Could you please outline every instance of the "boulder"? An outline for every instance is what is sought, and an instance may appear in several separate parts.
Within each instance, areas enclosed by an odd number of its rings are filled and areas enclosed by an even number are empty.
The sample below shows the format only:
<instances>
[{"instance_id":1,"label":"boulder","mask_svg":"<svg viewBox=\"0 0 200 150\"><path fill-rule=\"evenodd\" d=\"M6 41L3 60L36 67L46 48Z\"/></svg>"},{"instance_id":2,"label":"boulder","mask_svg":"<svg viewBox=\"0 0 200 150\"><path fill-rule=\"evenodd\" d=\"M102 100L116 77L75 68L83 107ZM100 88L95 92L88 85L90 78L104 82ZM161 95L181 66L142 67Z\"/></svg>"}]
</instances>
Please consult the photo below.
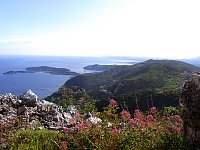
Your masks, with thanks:
<instances>
[{"instance_id":1,"label":"boulder","mask_svg":"<svg viewBox=\"0 0 200 150\"><path fill-rule=\"evenodd\" d=\"M22 104L23 104L28 107L36 107L37 105L38 100L39 102L38 97L36 94L34 94L29 88L26 92L21 95L20 96L21 101L22 99Z\"/></svg>"},{"instance_id":2,"label":"boulder","mask_svg":"<svg viewBox=\"0 0 200 150\"><path fill-rule=\"evenodd\" d=\"M85 119L86 119L92 123L94 124L101 123L102 123L102 120L101 119L97 117L93 117L91 113L89 112L84 115Z\"/></svg>"},{"instance_id":3,"label":"boulder","mask_svg":"<svg viewBox=\"0 0 200 150\"><path fill-rule=\"evenodd\" d=\"M93 116L92 115L89 111L88 114L87 112L84 116L86 120L87 119Z\"/></svg>"},{"instance_id":4,"label":"boulder","mask_svg":"<svg viewBox=\"0 0 200 150\"><path fill-rule=\"evenodd\" d=\"M0 105L0 114L6 114L4 113L8 112L8 107L5 105Z\"/></svg>"},{"instance_id":5,"label":"boulder","mask_svg":"<svg viewBox=\"0 0 200 150\"><path fill-rule=\"evenodd\" d=\"M14 97L11 93L7 93L3 95L0 95L0 103L2 104L6 104L10 106L12 105L12 100Z\"/></svg>"},{"instance_id":6,"label":"boulder","mask_svg":"<svg viewBox=\"0 0 200 150\"><path fill-rule=\"evenodd\" d=\"M24 115L27 110L28 109L24 106L20 107L17 109L17 115Z\"/></svg>"},{"instance_id":7,"label":"boulder","mask_svg":"<svg viewBox=\"0 0 200 150\"><path fill-rule=\"evenodd\" d=\"M88 118L88 120L89 121L94 124L101 123L102 123L102 120L100 118L96 117L92 117Z\"/></svg>"},{"instance_id":8,"label":"boulder","mask_svg":"<svg viewBox=\"0 0 200 150\"><path fill-rule=\"evenodd\" d=\"M3 118L3 115L1 113L0 115L0 120L4 119Z\"/></svg>"},{"instance_id":9,"label":"boulder","mask_svg":"<svg viewBox=\"0 0 200 150\"><path fill-rule=\"evenodd\" d=\"M66 112L70 113L72 117L76 117L75 116L77 112L78 111L74 105L69 105L66 110Z\"/></svg>"},{"instance_id":10,"label":"boulder","mask_svg":"<svg viewBox=\"0 0 200 150\"><path fill-rule=\"evenodd\" d=\"M61 121L60 120L58 116L54 116L56 117L53 117L53 121L57 122Z\"/></svg>"},{"instance_id":11,"label":"boulder","mask_svg":"<svg viewBox=\"0 0 200 150\"><path fill-rule=\"evenodd\" d=\"M19 99L12 99L13 107L18 108L18 107L23 106L22 101Z\"/></svg>"},{"instance_id":12,"label":"boulder","mask_svg":"<svg viewBox=\"0 0 200 150\"><path fill-rule=\"evenodd\" d=\"M184 123L184 127L185 137L193 146L194 144L195 149L200 149L200 108L200 74L198 73L194 74L193 74L191 79L185 82L184 87L183 85L181 99L180 103L182 107L183 112L182 113L182 118Z\"/></svg>"}]
</instances>

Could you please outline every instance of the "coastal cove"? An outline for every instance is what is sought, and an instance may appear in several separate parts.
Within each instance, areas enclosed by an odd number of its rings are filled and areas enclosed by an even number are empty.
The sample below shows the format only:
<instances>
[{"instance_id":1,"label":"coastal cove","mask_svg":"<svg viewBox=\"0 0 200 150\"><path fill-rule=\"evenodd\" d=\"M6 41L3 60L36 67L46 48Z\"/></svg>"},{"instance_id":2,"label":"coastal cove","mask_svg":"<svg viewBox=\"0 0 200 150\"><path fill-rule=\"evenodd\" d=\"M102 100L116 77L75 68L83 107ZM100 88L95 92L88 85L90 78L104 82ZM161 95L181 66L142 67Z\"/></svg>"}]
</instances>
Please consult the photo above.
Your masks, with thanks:
<instances>
[{"instance_id":1,"label":"coastal cove","mask_svg":"<svg viewBox=\"0 0 200 150\"><path fill-rule=\"evenodd\" d=\"M42 99L50 95L54 92L58 90L66 81L72 77L71 75L58 75L41 72L29 73L19 73L12 75L3 75L3 73L10 71L25 71L25 68L32 66L49 66L57 68L66 68L74 72L81 74L95 72L90 70L84 70L83 68L86 66L96 64L111 64L109 65L118 64L123 64L134 60L128 59L128 60L121 58L99 57L68 57L36 56L0 56L0 93L12 93L16 95L20 94L24 91L28 89L32 89L34 93L38 95L40 99Z\"/></svg>"}]
</instances>

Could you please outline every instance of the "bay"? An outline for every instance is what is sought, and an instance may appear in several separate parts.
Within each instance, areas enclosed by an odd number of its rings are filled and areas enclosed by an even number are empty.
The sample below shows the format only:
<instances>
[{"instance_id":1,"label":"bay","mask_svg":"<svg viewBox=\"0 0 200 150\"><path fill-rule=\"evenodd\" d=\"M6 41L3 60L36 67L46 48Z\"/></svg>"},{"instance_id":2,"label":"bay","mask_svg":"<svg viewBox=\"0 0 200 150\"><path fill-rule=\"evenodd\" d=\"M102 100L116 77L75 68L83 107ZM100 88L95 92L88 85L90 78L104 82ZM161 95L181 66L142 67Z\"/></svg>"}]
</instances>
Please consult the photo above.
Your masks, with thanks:
<instances>
[{"instance_id":1,"label":"bay","mask_svg":"<svg viewBox=\"0 0 200 150\"><path fill-rule=\"evenodd\" d=\"M91 71L84 71L83 68L84 67L88 65L99 64L126 64L124 63L129 62L133 60L125 60L109 57L80 57L58 56L5 56L0 56L0 93L11 93L17 95L19 95L26 91L27 89L31 89L35 94L39 96L40 100L50 95L54 92L58 90L67 80L71 78L71 76L67 75L54 75L46 73L28 73L9 75L3 75L4 72L11 71L23 71L27 67L46 66L67 68L73 71L80 73L87 73Z\"/></svg>"}]
</instances>

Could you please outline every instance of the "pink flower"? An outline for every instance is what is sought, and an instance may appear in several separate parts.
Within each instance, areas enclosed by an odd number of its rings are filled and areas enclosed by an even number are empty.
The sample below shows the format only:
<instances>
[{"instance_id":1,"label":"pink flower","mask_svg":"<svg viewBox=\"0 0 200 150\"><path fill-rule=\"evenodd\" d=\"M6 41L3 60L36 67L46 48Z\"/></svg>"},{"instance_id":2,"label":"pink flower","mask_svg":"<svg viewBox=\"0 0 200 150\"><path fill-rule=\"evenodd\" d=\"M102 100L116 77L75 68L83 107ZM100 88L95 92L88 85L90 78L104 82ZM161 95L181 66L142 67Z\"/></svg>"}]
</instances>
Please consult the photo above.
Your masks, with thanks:
<instances>
[{"instance_id":1,"label":"pink flower","mask_svg":"<svg viewBox=\"0 0 200 150\"><path fill-rule=\"evenodd\" d=\"M79 128L77 129L88 129L89 128L85 123L81 122L82 123L78 123L77 127Z\"/></svg>"},{"instance_id":2,"label":"pink flower","mask_svg":"<svg viewBox=\"0 0 200 150\"><path fill-rule=\"evenodd\" d=\"M154 117L151 115L147 115L147 119L150 120L154 120Z\"/></svg>"},{"instance_id":3,"label":"pink flower","mask_svg":"<svg viewBox=\"0 0 200 150\"><path fill-rule=\"evenodd\" d=\"M143 124L144 122L145 121L140 118L135 117L132 121L131 119L132 124L137 125L135 126L139 126Z\"/></svg>"},{"instance_id":4,"label":"pink flower","mask_svg":"<svg viewBox=\"0 0 200 150\"><path fill-rule=\"evenodd\" d=\"M177 132L181 132L182 130L182 129L178 124L175 128L175 129Z\"/></svg>"},{"instance_id":5,"label":"pink flower","mask_svg":"<svg viewBox=\"0 0 200 150\"><path fill-rule=\"evenodd\" d=\"M135 119L129 119L129 123L131 124L135 123Z\"/></svg>"},{"instance_id":6,"label":"pink flower","mask_svg":"<svg viewBox=\"0 0 200 150\"><path fill-rule=\"evenodd\" d=\"M168 126L168 130L171 131L175 130L174 129L173 126Z\"/></svg>"},{"instance_id":7,"label":"pink flower","mask_svg":"<svg viewBox=\"0 0 200 150\"><path fill-rule=\"evenodd\" d=\"M173 120L175 119L175 116L170 116L170 119Z\"/></svg>"},{"instance_id":8,"label":"pink flower","mask_svg":"<svg viewBox=\"0 0 200 150\"><path fill-rule=\"evenodd\" d=\"M182 120L180 116L179 115L175 115L174 118L177 122L181 122Z\"/></svg>"},{"instance_id":9,"label":"pink flower","mask_svg":"<svg viewBox=\"0 0 200 150\"><path fill-rule=\"evenodd\" d=\"M144 124L144 127L150 126L152 123L153 122L144 122L143 126Z\"/></svg>"},{"instance_id":10,"label":"pink flower","mask_svg":"<svg viewBox=\"0 0 200 150\"><path fill-rule=\"evenodd\" d=\"M134 121L136 122L140 122L142 121L138 118L134 118Z\"/></svg>"},{"instance_id":11,"label":"pink flower","mask_svg":"<svg viewBox=\"0 0 200 150\"><path fill-rule=\"evenodd\" d=\"M156 107L151 107L150 110L151 113L156 113L157 111Z\"/></svg>"},{"instance_id":12,"label":"pink flower","mask_svg":"<svg viewBox=\"0 0 200 150\"><path fill-rule=\"evenodd\" d=\"M167 120L167 116L165 116L161 117L165 120Z\"/></svg>"},{"instance_id":13,"label":"pink flower","mask_svg":"<svg viewBox=\"0 0 200 150\"><path fill-rule=\"evenodd\" d=\"M124 110L121 112L122 119L126 121L130 119L131 116L129 112Z\"/></svg>"},{"instance_id":14,"label":"pink flower","mask_svg":"<svg viewBox=\"0 0 200 150\"><path fill-rule=\"evenodd\" d=\"M130 126L132 129L135 128L135 127L132 123Z\"/></svg>"},{"instance_id":15,"label":"pink flower","mask_svg":"<svg viewBox=\"0 0 200 150\"><path fill-rule=\"evenodd\" d=\"M111 132L112 135L115 136L119 134L120 132L120 130L116 128L113 128Z\"/></svg>"},{"instance_id":16,"label":"pink flower","mask_svg":"<svg viewBox=\"0 0 200 150\"><path fill-rule=\"evenodd\" d=\"M64 150L68 149L68 142L64 141L63 140L60 144L60 150Z\"/></svg>"},{"instance_id":17,"label":"pink flower","mask_svg":"<svg viewBox=\"0 0 200 150\"><path fill-rule=\"evenodd\" d=\"M140 112L139 108L138 110L137 108L135 111L135 114L139 114Z\"/></svg>"},{"instance_id":18,"label":"pink flower","mask_svg":"<svg viewBox=\"0 0 200 150\"><path fill-rule=\"evenodd\" d=\"M177 132L181 132L182 129L180 127L176 127L175 129Z\"/></svg>"},{"instance_id":19,"label":"pink flower","mask_svg":"<svg viewBox=\"0 0 200 150\"><path fill-rule=\"evenodd\" d=\"M109 102L109 105L112 106L117 106L117 102L113 99L112 98Z\"/></svg>"},{"instance_id":20,"label":"pink flower","mask_svg":"<svg viewBox=\"0 0 200 150\"><path fill-rule=\"evenodd\" d=\"M68 130L68 128L67 127L63 127L63 132L67 132Z\"/></svg>"},{"instance_id":21,"label":"pink flower","mask_svg":"<svg viewBox=\"0 0 200 150\"><path fill-rule=\"evenodd\" d=\"M76 116L77 118L81 116L82 115L78 112L76 112Z\"/></svg>"}]
</instances>

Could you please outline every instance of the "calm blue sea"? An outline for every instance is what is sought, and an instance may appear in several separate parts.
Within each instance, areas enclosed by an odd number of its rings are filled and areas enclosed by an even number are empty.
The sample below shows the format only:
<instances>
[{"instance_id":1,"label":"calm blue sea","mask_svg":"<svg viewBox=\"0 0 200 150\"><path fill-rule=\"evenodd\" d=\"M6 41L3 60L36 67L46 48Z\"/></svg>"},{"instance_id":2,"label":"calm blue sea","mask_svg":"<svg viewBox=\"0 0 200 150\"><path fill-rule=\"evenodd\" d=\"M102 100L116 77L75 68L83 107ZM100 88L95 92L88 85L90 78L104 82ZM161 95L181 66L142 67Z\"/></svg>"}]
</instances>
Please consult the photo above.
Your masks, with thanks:
<instances>
[{"instance_id":1,"label":"calm blue sea","mask_svg":"<svg viewBox=\"0 0 200 150\"><path fill-rule=\"evenodd\" d=\"M50 95L54 92L58 90L58 88L62 86L70 77L71 76L63 75L53 75L45 73L29 73L23 74L7 75L3 75L4 72L11 71L18 71L25 70L26 67L46 66L59 67L64 67L76 72L81 73L85 73L83 69L84 66L95 64L123 64L127 62L134 61L132 60L124 60L115 58L105 57L63 57L31 56L0 56L0 93L10 93L18 95L22 94L26 89L30 89L42 99Z\"/></svg>"}]
</instances>

